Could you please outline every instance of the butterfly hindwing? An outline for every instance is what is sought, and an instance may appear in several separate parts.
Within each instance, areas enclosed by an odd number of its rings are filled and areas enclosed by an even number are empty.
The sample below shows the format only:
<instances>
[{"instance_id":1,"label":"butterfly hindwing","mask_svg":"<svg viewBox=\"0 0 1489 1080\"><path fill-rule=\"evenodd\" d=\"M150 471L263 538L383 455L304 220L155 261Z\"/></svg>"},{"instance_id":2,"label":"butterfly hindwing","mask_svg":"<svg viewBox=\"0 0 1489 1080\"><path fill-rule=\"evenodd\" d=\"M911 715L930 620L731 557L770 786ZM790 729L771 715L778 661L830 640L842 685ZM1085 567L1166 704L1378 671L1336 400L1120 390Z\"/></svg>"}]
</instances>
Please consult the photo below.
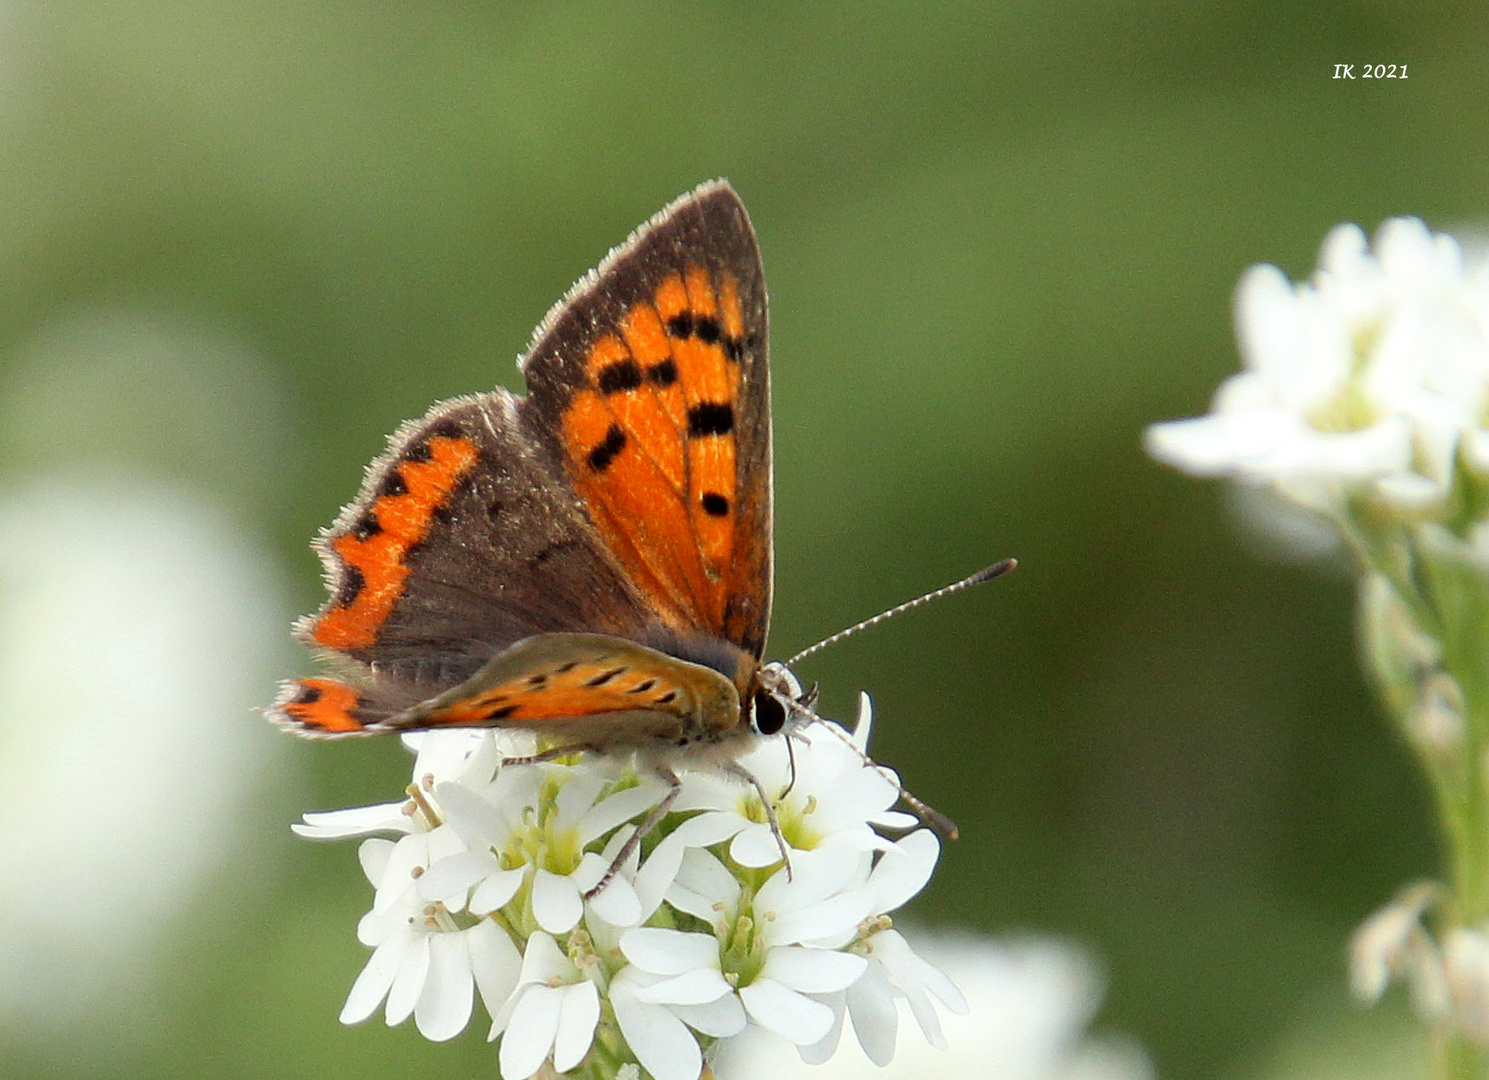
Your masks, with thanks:
<instances>
[{"instance_id":1,"label":"butterfly hindwing","mask_svg":"<svg viewBox=\"0 0 1489 1080\"><path fill-rule=\"evenodd\" d=\"M444 402L394 436L387 454L371 465L361 493L316 544L326 567L331 600L300 628L307 642L376 668L380 679L410 683L409 694L440 691L468 677L505 646L536 633L574 629L635 636L648 622L640 599L603 547L578 506L560 469L520 433L516 402L504 389Z\"/></svg>"},{"instance_id":2,"label":"butterfly hindwing","mask_svg":"<svg viewBox=\"0 0 1489 1080\"><path fill-rule=\"evenodd\" d=\"M470 726L495 726L539 731L547 743L598 750L647 744L681 745L729 730L738 720L739 700L733 677L706 666L685 661L620 637L581 633L547 633L526 638L499 652L469 679L426 701L410 696L410 688L386 677L363 687L334 678L314 677L285 682L270 715L281 725L303 735L326 737Z\"/></svg>"},{"instance_id":3,"label":"butterfly hindwing","mask_svg":"<svg viewBox=\"0 0 1489 1080\"><path fill-rule=\"evenodd\" d=\"M525 429L562 463L600 537L663 624L676 632L714 634L758 658L763 650L770 605L771 551L770 433L766 296L756 240L744 208L730 187L716 181L675 202L613 252L595 273L580 282L541 325L523 367L531 394L522 407Z\"/></svg>"},{"instance_id":4,"label":"butterfly hindwing","mask_svg":"<svg viewBox=\"0 0 1489 1080\"><path fill-rule=\"evenodd\" d=\"M505 650L463 684L387 720L390 729L417 729L456 726L496 726L540 730L548 741L603 750L615 745L636 745L647 742L684 743L734 726L739 712L739 697L731 679L711 668L678 659L628 640L604 635L559 633L533 636Z\"/></svg>"}]
</instances>

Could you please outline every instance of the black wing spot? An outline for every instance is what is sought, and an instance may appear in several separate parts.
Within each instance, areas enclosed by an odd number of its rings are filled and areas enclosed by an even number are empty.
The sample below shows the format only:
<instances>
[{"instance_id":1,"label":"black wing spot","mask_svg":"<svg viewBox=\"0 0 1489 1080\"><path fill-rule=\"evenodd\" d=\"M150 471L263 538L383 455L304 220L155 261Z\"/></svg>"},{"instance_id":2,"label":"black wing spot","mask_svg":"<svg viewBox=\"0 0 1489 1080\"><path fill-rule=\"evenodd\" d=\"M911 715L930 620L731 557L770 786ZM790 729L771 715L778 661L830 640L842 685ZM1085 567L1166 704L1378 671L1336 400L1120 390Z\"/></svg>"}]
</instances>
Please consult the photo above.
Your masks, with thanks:
<instances>
[{"instance_id":1,"label":"black wing spot","mask_svg":"<svg viewBox=\"0 0 1489 1080\"><path fill-rule=\"evenodd\" d=\"M727 360L738 363L743 357L745 348L743 339L732 336L725 336L723 340L723 347Z\"/></svg>"},{"instance_id":2,"label":"black wing spot","mask_svg":"<svg viewBox=\"0 0 1489 1080\"><path fill-rule=\"evenodd\" d=\"M675 362L669 358L649 367L646 372L647 379L654 385L661 388L669 387L677 381L677 370Z\"/></svg>"},{"instance_id":3,"label":"black wing spot","mask_svg":"<svg viewBox=\"0 0 1489 1080\"><path fill-rule=\"evenodd\" d=\"M721 330L718 320L711 316L699 316L694 319L693 334L706 344L717 344L721 338Z\"/></svg>"},{"instance_id":4,"label":"black wing spot","mask_svg":"<svg viewBox=\"0 0 1489 1080\"><path fill-rule=\"evenodd\" d=\"M655 685L657 680L654 678L648 678L625 692L632 694L643 693L649 690Z\"/></svg>"},{"instance_id":5,"label":"black wing spot","mask_svg":"<svg viewBox=\"0 0 1489 1080\"><path fill-rule=\"evenodd\" d=\"M667 322L667 331L671 337L682 339L692 336L694 329L694 320L691 312L683 311L671 317Z\"/></svg>"},{"instance_id":6,"label":"black wing spot","mask_svg":"<svg viewBox=\"0 0 1489 1080\"><path fill-rule=\"evenodd\" d=\"M302 683L298 691L289 703L300 705L310 705L318 701L322 695L322 690L319 686L306 685Z\"/></svg>"},{"instance_id":7,"label":"black wing spot","mask_svg":"<svg viewBox=\"0 0 1489 1080\"><path fill-rule=\"evenodd\" d=\"M347 563L342 566L334 605L343 608L350 607L356 600L364 588L366 583L364 574L357 566Z\"/></svg>"},{"instance_id":8,"label":"black wing spot","mask_svg":"<svg viewBox=\"0 0 1489 1080\"><path fill-rule=\"evenodd\" d=\"M406 446L399 456L400 462L417 462L422 463L432 460L433 453L427 433Z\"/></svg>"},{"instance_id":9,"label":"black wing spot","mask_svg":"<svg viewBox=\"0 0 1489 1080\"><path fill-rule=\"evenodd\" d=\"M538 673L528 677L526 681L528 686L534 688L543 687L548 681L548 675L544 673Z\"/></svg>"},{"instance_id":10,"label":"black wing spot","mask_svg":"<svg viewBox=\"0 0 1489 1080\"><path fill-rule=\"evenodd\" d=\"M485 719L490 720L502 719L510 716L519 709L517 704L513 703L495 707L486 713Z\"/></svg>"},{"instance_id":11,"label":"black wing spot","mask_svg":"<svg viewBox=\"0 0 1489 1080\"><path fill-rule=\"evenodd\" d=\"M730 434L734 427L734 413L731 404L716 402L702 402L691 407L688 411L688 435L695 438Z\"/></svg>"},{"instance_id":12,"label":"black wing spot","mask_svg":"<svg viewBox=\"0 0 1489 1080\"><path fill-rule=\"evenodd\" d=\"M677 697L677 691L673 689L655 699L655 704L664 705L672 703Z\"/></svg>"},{"instance_id":13,"label":"black wing spot","mask_svg":"<svg viewBox=\"0 0 1489 1080\"><path fill-rule=\"evenodd\" d=\"M727 497L714 492L706 492L701 497L701 505L706 514L715 517L723 517L729 513L730 506Z\"/></svg>"},{"instance_id":14,"label":"black wing spot","mask_svg":"<svg viewBox=\"0 0 1489 1080\"><path fill-rule=\"evenodd\" d=\"M563 663L554 668L554 672L560 674L567 672L578 666L579 660L571 660Z\"/></svg>"},{"instance_id":15,"label":"black wing spot","mask_svg":"<svg viewBox=\"0 0 1489 1080\"><path fill-rule=\"evenodd\" d=\"M396 497L406 495L408 491L407 483L396 467L389 470L382 480L379 487L378 498Z\"/></svg>"},{"instance_id":16,"label":"black wing spot","mask_svg":"<svg viewBox=\"0 0 1489 1080\"><path fill-rule=\"evenodd\" d=\"M381 532L382 528L370 506L357 519L351 526L350 532L357 540L364 541Z\"/></svg>"},{"instance_id":17,"label":"black wing spot","mask_svg":"<svg viewBox=\"0 0 1489 1080\"><path fill-rule=\"evenodd\" d=\"M598 687L607 683L626 671L626 667L622 665L608 669L585 681L582 685L586 687Z\"/></svg>"},{"instance_id":18,"label":"black wing spot","mask_svg":"<svg viewBox=\"0 0 1489 1080\"><path fill-rule=\"evenodd\" d=\"M463 439L467 437L465 432L460 423L448 416L437 421L425 431L423 437L427 439L437 437L452 439Z\"/></svg>"},{"instance_id":19,"label":"black wing spot","mask_svg":"<svg viewBox=\"0 0 1489 1080\"><path fill-rule=\"evenodd\" d=\"M616 424L611 424L604 439L589 451L587 460L591 468L598 472L605 470L626 445L627 437L624 431Z\"/></svg>"},{"instance_id":20,"label":"black wing spot","mask_svg":"<svg viewBox=\"0 0 1489 1080\"><path fill-rule=\"evenodd\" d=\"M599 371L596 382L602 394L608 395L637 389L642 383L642 371L634 359L627 358L608 365Z\"/></svg>"}]
</instances>

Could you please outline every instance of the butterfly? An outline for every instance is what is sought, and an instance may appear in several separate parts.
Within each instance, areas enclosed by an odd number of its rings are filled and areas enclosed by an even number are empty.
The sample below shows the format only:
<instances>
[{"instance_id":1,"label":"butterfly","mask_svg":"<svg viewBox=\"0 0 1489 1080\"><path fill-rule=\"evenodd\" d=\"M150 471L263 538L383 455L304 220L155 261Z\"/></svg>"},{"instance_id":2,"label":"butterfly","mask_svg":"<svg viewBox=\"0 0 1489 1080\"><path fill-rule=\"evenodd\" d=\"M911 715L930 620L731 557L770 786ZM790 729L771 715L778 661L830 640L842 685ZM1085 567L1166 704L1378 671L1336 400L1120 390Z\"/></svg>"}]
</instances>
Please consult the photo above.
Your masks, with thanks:
<instances>
[{"instance_id":1,"label":"butterfly","mask_svg":"<svg viewBox=\"0 0 1489 1080\"><path fill-rule=\"evenodd\" d=\"M727 182L714 180L671 203L579 281L542 321L520 365L529 393L519 398L502 388L440 402L392 435L387 451L368 467L360 493L314 544L324 564L329 600L297 625L297 635L346 673L285 681L268 716L290 732L320 738L473 726L536 731L544 757L579 751L638 754L677 791L671 761L707 758L728 769L754 736L778 733L808 701L783 665L763 662L772 591L772 465L766 292L756 237L742 202Z\"/></svg>"}]
</instances>

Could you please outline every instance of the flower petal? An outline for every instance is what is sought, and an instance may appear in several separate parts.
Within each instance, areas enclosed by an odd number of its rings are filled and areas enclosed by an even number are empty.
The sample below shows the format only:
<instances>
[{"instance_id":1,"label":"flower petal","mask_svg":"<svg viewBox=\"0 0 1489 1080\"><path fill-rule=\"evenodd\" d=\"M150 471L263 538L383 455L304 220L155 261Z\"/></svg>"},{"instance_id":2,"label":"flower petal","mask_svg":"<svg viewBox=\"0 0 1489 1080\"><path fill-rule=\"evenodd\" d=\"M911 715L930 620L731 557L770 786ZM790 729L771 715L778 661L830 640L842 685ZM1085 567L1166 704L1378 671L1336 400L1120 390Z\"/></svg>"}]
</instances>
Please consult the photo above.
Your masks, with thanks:
<instances>
[{"instance_id":1,"label":"flower petal","mask_svg":"<svg viewBox=\"0 0 1489 1080\"><path fill-rule=\"evenodd\" d=\"M329 811L308 812L303 815L303 823L291 824L291 831L306 839L321 840L343 839L375 832L408 833L412 828L412 821L403 811L404 802L397 802Z\"/></svg>"},{"instance_id":2,"label":"flower petal","mask_svg":"<svg viewBox=\"0 0 1489 1080\"><path fill-rule=\"evenodd\" d=\"M767 943L773 946L800 943L827 944L838 947L851 940L859 923L873 913L873 895L867 889L857 889L837 895L803 909L782 913L764 927L763 935Z\"/></svg>"},{"instance_id":3,"label":"flower petal","mask_svg":"<svg viewBox=\"0 0 1489 1080\"><path fill-rule=\"evenodd\" d=\"M586 980L564 988L558 1024L554 1038L553 1066L557 1073L566 1073L581 1062L589 1050L600 1015L600 1003L598 991L594 984Z\"/></svg>"},{"instance_id":4,"label":"flower petal","mask_svg":"<svg viewBox=\"0 0 1489 1080\"><path fill-rule=\"evenodd\" d=\"M566 778L556 797L557 812L553 825L555 832L577 827L582 817L592 809L607 780L599 769L587 768L582 770L574 769L565 770L560 774Z\"/></svg>"},{"instance_id":5,"label":"flower petal","mask_svg":"<svg viewBox=\"0 0 1489 1080\"><path fill-rule=\"evenodd\" d=\"M868 887L874 893L874 912L883 913L897 909L918 893L930 878L940 854L940 842L929 829L921 829L902 838L882 853L869 877Z\"/></svg>"},{"instance_id":6,"label":"flower petal","mask_svg":"<svg viewBox=\"0 0 1489 1080\"><path fill-rule=\"evenodd\" d=\"M631 882L617 872L602 890L588 901L592 911L611 926L633 926L643 919L642 905ZM612 860L591 852L585 854L578 868L571 877L577 889L586 891L598 883L609 870Z\"/></svg>"},{"instance_id":7,"label":"flower petal","mask_svg":"<svg viewBox=\"0 0 1489 1080\"><path fill-rule=\"evenodd\" d=\"M427 900L443 901L469 888L488 875L498 871L498 865L495 858L488 849L463 851L436 860L417 880L417 891L419 896Z\"/></svg>"},{"instance_id":8,"label":"flower petal","mask_svg":"<svg viewBox=\"0 0 1489 1080\"><path fill-rule=\"evenodd\" d=\"M466 1026L470 1018L473 1004L473 980L470 955L465 940L465 932L432 934L428 939L430 958L429 969L414 1011L417 1028L424 1037L436 1042L445 1041L460 1033Z\"/></svg>"},{"instance_id":9,"label":"flower petal","mask_svg":"<svg viewBox=\"0 0 1489 1080\"><path fill-rule=\"evenodd\" d=\"M494 1018L503 1007L517 984L521 969L522 957L507 931L492 920L484 919L464 933L469 953L473 977L487 1011Z\"/></svg>"},{"instance_id":10,"label":"flower petal","mask_svg":"<svg viewBox=\"0 0 1489 1080\"><path fill-rule=\"evenodd\" d=\"M847 990L846 1003L857 1039L866 1056L877 1066L885 1067L893 1057L896 1045L899 1014L895 1002L895 991L881 965L871 964L863 976Z\"/></svg>"},{"instance_id":11,"label":"flower petal","mask_svg":"<svg viewBox=\"0 0 1489 1080\"><path fill-rule=\"evenodd\" d=\"M529 984L520 993L501 1038L498 1061L503 1080L526 1080L540 1068L549 1055L559 1026L565 988Z\"/></svg>"},{"instance_id":12,"label":"flower petal","mask_svg":"<svg viewBox=\"0 0 1489 1080\"><path fill-rule=\"evenodd\" d=\"M350 1025L362 1022L373 1014L386 996L401 965L403 955L412 939L410 933L391 935L379 944L354 982L339 1017L341 1023Z\"/></svg>"},{"instance_id":13,"label":"flower petal","mask_svg":"<svg viewBox=\"0 0 1489 1080\"><path fill-rule=\"evenodd\" d=\"M799 993L770 978L761 977L739 991L739 996L749 1016L756 1024L785 1038L796 1045L808 1045L818 1042L828 1033L834 1023L834 1014L831 1008Z\"/></svg>"},{"instance_id":14,"label":"flower petal","mask_svg":"<svg viewBox=\"0 0 1489 1080\"><path fill-rule=\"evenodd\" d=\"M463 784L445 782L437 785L434 794L446 816L446 821L468 847L475 849L501 847L510 835L508 824L497 804Z\"/></svg>"},{"instance_id":15,"label":"flower petal","mask_svg":"<svg viewBox=\"0 0 1489 1080\"><path fill-rule=\"evenodd\" d=\"M384 838L370 838L358 846L358 857L360 865L369 882L375 889L383 878L390 858L395 847L395 842Z\"/></svg>"},{"instance_id":16,"label":"flower petal","mask_svg":"<svg viewBox=\"0 0 1489 1080\"><path fill-rule=\"evenodd\" d=\"M646 783L635 787L625 789L603 799L583 814L578 823L579 843L585 847L599 837L646 812L660 802L666 791L660 784Z\"/></svg>"},{"instance_id":17,"label":"flower petal","mask_svg":"<svg viewBox=\"0 0 1489 1080\"><path fill-rule=\"evenodd\" d=\"M611 984L611 1000L621 1032L640 1063L656 1080L698 1080L703 1065L702 1056L697 1040L682 1021L664 1007L640 1002L631 991L624 969Z\"/></svg>"},{"instance_id":18,"label":"flower petal","mask_svg":"<svg viewBox=\"0 0 1489 1080\"><path fill-rule=\"evenodd\" d=\"M717 968L704 968L691 970L679 975L664 979L637 991L638 999L652 1004L694 1006L708 1004L726 996L732 996L732 988Z\"/></svg>"},{"instance_id":19,"label":"flower petal","mask_svg":"<svg viewBox=\"0 0 1489 1080\"><path fill-rule=\"evenodd\" d=\"M706 1004L694 1005L671 1005L670 1010L691 1027L704 1034L717 1038L731 1038L743 1031L748 1022L745 1011L737 995L730 993Z\"/></svg>"},{"instance_id":20,"label":"flower petal","mask_svg":"<svg viewBox=\"0 0 1489 1080\"><path fill-rule=\"evenodd\" d=\"M731 842L729 853L734 860L744 866L754 868L769 866L782 860L781 848L775 834L768 824L753 823L736 834Z\"/></svg>"},{"instance_id":21,"label":"flower petal","mask_svg":"<svg viewBox=\"0 0 1489 1080\"><path fill-rule=\"evenodd\" d=\"M720 963L718 942L712 935L651 927L638 927L627 931L621 938L620 947L625 957L642 970L655 975L674 976L692 970L705 968L717 971Z\"/></svg>"},{"instance_id":22,"label":"flower petal","mask_svg":"<svg viewBox=\"0 0 1489 1080\"><path fill-rule=\"evenodd\" d=\"M508 870L499 870L486 877L472 892L468 908L474 915L486 915L506 905L516 894L525 879L525 872L521 867Z\"/></svg>"},{"instance_id":23,"label":"flower petal","mask_svg":"<svg viewBox=\"0 0 1489 1080\"><path fill-rule=\"evenodd\" d=\"M388 995L385 1011L387 1025L392 1026L399 1024L411 1014L423 989L430 965L429 933L414 932L403 954Z\"/></svg>"},{"instance_id":24,"label":"flower petal","mask_svg":"<svg viewBox=\"0 0 1489 1080\"><path fill-rule=\"evenodd\" d=\"M532 890L532 904L534 916L541 927L552 934L565 933L572 929L583 915L583 903L577 886L571 878L539 868L534 875Z\"/></svg>"},{"instance_id":25,"label":"flower petal","mask_svg":"<svg viewBox=\"0 0 1489 1080\"><path fill-rule=\"evenodd\" d=\"M864 973L869 962L862 956L834 950L791 946L770 949L761 975L775 980L792 989L809 994L829 993L846 989Z\"/></svg>"}]
</instances>

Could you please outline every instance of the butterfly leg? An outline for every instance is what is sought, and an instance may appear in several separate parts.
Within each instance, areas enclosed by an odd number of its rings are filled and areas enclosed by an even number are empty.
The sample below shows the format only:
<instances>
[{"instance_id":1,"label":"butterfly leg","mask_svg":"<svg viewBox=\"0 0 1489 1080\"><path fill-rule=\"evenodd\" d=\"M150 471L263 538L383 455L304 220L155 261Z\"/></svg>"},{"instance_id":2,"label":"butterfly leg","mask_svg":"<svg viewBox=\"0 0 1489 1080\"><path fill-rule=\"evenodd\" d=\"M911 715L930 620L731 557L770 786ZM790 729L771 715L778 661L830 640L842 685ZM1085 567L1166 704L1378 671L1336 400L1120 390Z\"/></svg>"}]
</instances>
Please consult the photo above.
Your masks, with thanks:
<instances>
[{"instance_id":1,"label":"butterfly leg","mask_svg":"<svg viewBox=\"0 0 1489 1080\"><path fill-rule=\"evenodd\" d=\"M730 761L722 764L723 771L747 783L753 788L760 800L773 836L777 843L787 875L787 881L792 880L792 870L788 846L780 826L773 801L767 793L758 778L737 763Z\"/></svg>"},{"instance_id":2,"label":"butterfly leg","mask_svg":"<svg viewBox=\"0 0 1489 1080\"><path fill-rule=\"evenodd\" d=\"M653 809L641 825L627 840L597 883L583 894L584 900L591 900L605 888L634 853L643 838L656 827L670 810L681 790L681 781L671 769L661 766L656 769L656 776L670 787L662 799Z\"/></svg>"},{"instance_id":3,"label":"butterfly leg","mask_svg":"<svg viewBox=\"0 0 1489 1080\"><path fill-rule=\"evenodd\" d=\"M535 754L503 758L500 764L504 767L537 764L553 760L568 755L589 752L593 752L594 748L584 744L551 747Z\"/></svg>"}]
</instances>

